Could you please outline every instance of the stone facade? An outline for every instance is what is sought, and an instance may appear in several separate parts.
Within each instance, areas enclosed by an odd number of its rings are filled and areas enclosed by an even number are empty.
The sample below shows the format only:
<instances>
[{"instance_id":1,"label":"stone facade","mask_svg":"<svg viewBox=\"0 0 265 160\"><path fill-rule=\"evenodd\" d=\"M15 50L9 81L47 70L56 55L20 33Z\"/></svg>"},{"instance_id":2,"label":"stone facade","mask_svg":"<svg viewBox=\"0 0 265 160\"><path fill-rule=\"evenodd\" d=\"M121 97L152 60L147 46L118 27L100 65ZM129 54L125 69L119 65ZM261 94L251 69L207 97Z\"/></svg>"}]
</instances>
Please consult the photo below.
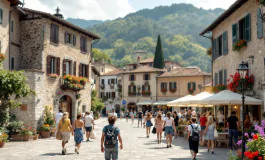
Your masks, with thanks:
<instances>
[{"instance_id":1,"label":"stone facade","mask_svg":"<svg viewBox=\"0 0 265 160\"><path fill-rule=\"evenodd\" d=\"M257 31L257 12L260 6L256 4L256 1L248 1L241 6L241 7L234 11L230 16L226 18L217 26L212 30L213 39L215 39L223 33L227 31L228 33L228 54L219 57L213 61L213 73L217 73L221 70L226 69L227 71L227 79L230 75L234 75L238 66L242 61L246 62L247 60L251 75L254 74L255 78L255 82L253 90L255 91L254 97L264 100L265 98L265 94L264 89L262 85L264 82L265 75L264 68L265 48L264 43L264 38L258 38ZM247 46L243 48L238 52L233 51L232 25L237 23L248 14L250 14L251 30L251 41L247 42ZM263 25L263 37L265 36L264 33L264 22ZM249 57L254 56L253 60ZM263 113L263 108L260 112Z\"/></svg>"},{"instance_id":2,"label":"stone facade","mask_svg":"<svg viewBox=\"0 0 265 160\"><path fill-rule=\"evenodd\" d=\"M89 65L89 69L88 80L91 76L90 50L91 50L92 37L83 33L73 29L66 25L61 24L48 18L44 18L36 13L32 14L30 11L26 11L29 17L21 18L18 24L14 33L14 42L16 42L14 46L20 46L17 50L13 49L13 52L18 51L19 64L14 68L18 69L25 70L28 78L28 84L32 90L36 91L36 96L31 96L21 100L23 106L27 106L27 110L20 109L16 109L12 112L20 119L34 126L38 125L38 122L41 122L45 106L53 107L54 113L58 112L60 100L64 96L70 97L71 101L71 120L75 119L77 113L82 113L91 109L91 87L88 82L81 91L77 92L69 90L63 90L61 89L63 73L63 60L71 60L72 62L71 68L72 72L71 74L74 74L74 68L77 76L81 76L79 70L78 64ZM60 58L60 63L56 65L57 69L59 66L59 77L55 79L50 77L47 72L47 56L52 56L58 59ZM59 27L59 41L57 45L50 42L51 28L52 23ZM65 33L66 31L76 36L76 45L65 43ZM87 38L87 53L81 52L80 47L80 36ZM81 94L81 97L77 99L76 94ZM16 16L13 20L18 20ZM19 41L17 41L17 37L19 37ZM17 42L20 45L16 45ZM76 65L74 66L74 61Z\"/></svg>"}]
</instances>

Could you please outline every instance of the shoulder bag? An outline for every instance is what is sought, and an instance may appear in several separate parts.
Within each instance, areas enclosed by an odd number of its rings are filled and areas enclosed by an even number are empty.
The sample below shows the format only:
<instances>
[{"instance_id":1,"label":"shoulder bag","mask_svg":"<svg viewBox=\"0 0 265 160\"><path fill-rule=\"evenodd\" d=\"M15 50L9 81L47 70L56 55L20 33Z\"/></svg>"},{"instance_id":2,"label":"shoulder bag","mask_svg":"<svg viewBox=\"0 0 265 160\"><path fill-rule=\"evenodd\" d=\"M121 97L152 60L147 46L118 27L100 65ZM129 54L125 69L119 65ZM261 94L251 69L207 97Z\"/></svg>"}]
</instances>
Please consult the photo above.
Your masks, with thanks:
<instances>
[{"instance_id":1,"label":"shoulder bag","mask_svg":"<svg viewBox=\"0 0 265 160\"><path fill-rule=\"evenodd\" d=\"M214 138L217 139L218 138L218 134L215 124L214 126Z\"/></svg>"}]
</instances>

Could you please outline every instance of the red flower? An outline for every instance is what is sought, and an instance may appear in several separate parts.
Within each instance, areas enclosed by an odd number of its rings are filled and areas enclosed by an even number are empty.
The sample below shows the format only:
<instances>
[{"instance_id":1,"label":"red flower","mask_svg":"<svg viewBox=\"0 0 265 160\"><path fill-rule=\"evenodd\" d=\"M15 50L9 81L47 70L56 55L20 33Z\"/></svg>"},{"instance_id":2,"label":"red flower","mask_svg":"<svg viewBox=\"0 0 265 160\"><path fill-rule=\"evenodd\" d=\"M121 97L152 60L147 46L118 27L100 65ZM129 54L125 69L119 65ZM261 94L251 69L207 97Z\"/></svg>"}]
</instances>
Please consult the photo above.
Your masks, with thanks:
<instances>
[{"instance_id":1,"label":"red flower","mask_svg":"<svg viewBox=\"0 0 265 160\"><path fill-rule=\"evenodd\" d=\"M262 160L262 156L260 156L259 155L258 160Z\"/></svg>"},{"instance_id":2,"label":"red flower","mask_svg":"<svg viewBox=\"0 0 265 160\"><path fill-rule=\"evenodd\" d=\"M256 140L260 137L256 134L254 134L253 137L254 140Z\"/></svg>"}]
</instances>

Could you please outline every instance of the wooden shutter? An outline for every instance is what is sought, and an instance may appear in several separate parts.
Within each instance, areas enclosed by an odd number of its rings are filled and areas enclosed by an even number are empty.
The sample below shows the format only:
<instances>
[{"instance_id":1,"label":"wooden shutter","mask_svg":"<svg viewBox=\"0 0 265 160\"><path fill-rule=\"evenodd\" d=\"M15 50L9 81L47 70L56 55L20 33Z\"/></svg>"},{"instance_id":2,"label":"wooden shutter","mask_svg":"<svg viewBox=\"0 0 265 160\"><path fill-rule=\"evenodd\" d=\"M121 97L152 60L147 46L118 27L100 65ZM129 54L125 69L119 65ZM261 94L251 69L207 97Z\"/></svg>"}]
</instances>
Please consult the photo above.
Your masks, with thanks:
<instances>
[{"instance_id":1,"label":"wooden shutter","mask_svg":"<svg viewBox=\"0 0 265 160\"><path fill-rule=\"evenodd\" d=\"M188 91L191 87L191 83L189 81L188 86Z\"/></svg>"},{"instance_id":2,"label":"wooden shutter","mask_svg":"<svg viewBox=\"0 0 265 160\"><path fill-rule=\"evenodd\" d=\"M160 88L161 92L163 88L163 84L162 81L160 85L161 89Z\"/></svg>"},{"instance_id":3,"label":"wooden shutter","mask_svg":"<svg viewBox=\"0 0 265 160\"><path fill-rule=\"evenodd\" d=\"M223 71L221 71L223 70L219 71L219 84L223 84Z\"/></svg>"},{"instance_id":4,"label":"wooden shutter","mask_svg":"<svg viewBox=\"0 0 265 160\"><path fill-rule=\"evenodd\" d=\"M73 75L76 76L76 62L75 60L73 67Z\"/></svg>"},{"instance_id":5,"label":"wooden shutter","mask_svg":"<svg viewBox=\"0 0 265 160\"><path fill-rule=\"evenodd\" d=\"M55 42L54 37L55 33L54 26L55 25L51 24L50 31L50 41L54 43Z\"/></svg>"},{"instance_id":6,"label":"wooden shutter","mask_svg":"<svg viewBox=\"0 0 265 160\"><path fill-rule=\"evenodd\" d=\"M220 53L219 48L219 42L220 44L219 40L219 36L216 40L216 52L215 50L216 53L215 58L218 58L219 56L219 51Z\"/></svg>"},{"instance_id":7,"label":"wooden shutter","mask_svg":"<svg viewBox=\"0 0 265 160\"><path fill-rule=\"evenodd\" d=\"M108 85L110 85L110 79L108 79Z\"/></svg>"},{"instance_id":8,"label":"wooden shutter","mask_svg":"<svg viewBox=\"0 0 265 160\"><path fill-rule=\"evenodd\" d=\"M59 42L59 27L57 26L55 26L55 43L58 44Z\"/></svg>"},{"instance_id":9,"label":"wooden shutter","mask_svg":"<svg viewBox=\"0 0 265 160\"><path fill-rule=\"evenodd\" d=\"M83 76L82 71L82 65L83 64L79 63L79 77Z\"/></svg>"},{"instance_id":10,"label":"wooden shutter","mask_svg":"<svg viewBox=\"0 0 265 160\"><path fill-rule=\"evenodd\" d=\"M212 39L212 60L215 60L215 56L216 48L215 49L216 45L216 39Z\"/></svg>"},{"instance_id":11,"label":"wooden shutter","mask_svg":"<svg viewBox=\"0 0 265 160\"><path fill-rule=\"evenodd\" d=\"M63 75L66 75L66 60L64 58L63 63Z\"/></svg>"},{"instance_id":12,"label":"wooden shutter","mask_svg":"<svg viewBox=\"0 0 265 160\"><path fill-rule=\"evenodd\" d=\"M3 11L0 7L0 24L4 23L3 22Z\"/></svg>"},{"instance_id":13,"label":"wooden shutter","mask_svg":"<svg viewBox=\"0 0 265 160\"><path fill-rule=\"evenodd\" d=\"M132 92L130 90L130 86L128 86L128 92Z\"/></svg>"},{"instance_id":14,"label":"wooden shutter","mask_svg":"<svg viewBox=\"0 0 265 160\"><path fill-rule=\"evenodd\" d=\"M84 66L86 67L85 71L87 72L85 74L87 78L89 78L89 65Z\"/></svg>"},{"instance_id":15,"label":"wooden shutter","mask_svg":"<svg viewBox=\"0 0 265 160\"><path fill-rule=\"evenodd\" d=\"M83 51L83 39L81 35L80 40L80 50Z\"/></svg>"},{"instance_id":16,"label":"wooden shutter","mask_svg":"<svg viewBox=\"0 0 265 160\"><path fill-rule=\"evenodd\" d=\"M47 56L47 66L46 64L47 68L47 72L46 70L47 74L47 75L51 74L50 70L51 72L51 56Z\"/></svg>"},{"instance_id":17,"label":"wooden shutter","mask_svg":"<svg viewBox=\"0 0 265 160\"><path fill-rule=\"evenodd\" d=\"M228 54L228 32L226 32L228 31L224 32L222 36L223 40L223 47L222 45L223 49L223 53L224 55Z\"/></svg>"},{"instance_id":18,"label":"wooden shutter","mask_svg":"<svg viewBox=\"0 0 265 160\"><path fill-rule=\"evenodd\" d=\"M163 84L165 84L165 88L167 91L167 82Z\"/></svg>"},{"instance_id":19,"label":"wooden shutter","mask_svg":"<svg viewBox=\"0 0 265 160\"><path fill-rule=\"evenodd\" d=\"M214 79L214 83L216 83L213 85L218 85L218 73L215 73Z\"/></svg>"},{"instance_id":20,"label":"wooden shutter","mask_svg":"<svg viewBox=\"0 0 265 160\"><path fill-rule=\"evenodd\" d=\"M142 91L144 91L145 87L144 89L144 85L142 85Z\"/></svg>"},{"instance_id":21,"label":"wooden shutter","mask_svg":"<svg viewBox=\"0 0 265 160\"><path fill-rule=\"evenodd\" d=\"M235 44L237 40L237 24L233 24L232 27L232 43Z\"/></svg>"},{"instance_id":22,"label":"wooden shutter","mask_svg":"<svg viewBox=\"0 0 265 160\"><path fill-rule=\"evenodd\" d=\"M193 82L193 87L195 91L196 89L196 84L197 83Z\"/></svg>"},{"instance_id":23,"label":"wooden shutter","mask_svg":"<svg viewBox=\"0 0 265 160\"><path fill-rule=\"evenodd\" d=\"M60 76L60 58L59 57L56 59L57 63L56 65L57 69L56 73Z\"/></svg>"},{"instance_id":24,"label":"wooden shutter","mask_svg":"<svg viewBox=\"0 0 265 160\"><path fill-rule=\"evenodd\" d=\"M177 86L175 81L174 84L174 88L177 89Z\"/></svg>"},{"instance_id":25,"label":"wooden shutter","mask_svg":"<svg viewBox=\"0 0 265 160\"><path fill-rule=\"evenodd\" d=\"M263 36L263 22L260 8L258 9L257 10L257 38L262 38Z\"/></svg>"},{"instance_id":26,"label":"wooden shutter","mask_svg":"<svg viewBox=\"0 0 265 160\"><path fill-rule=\"evenodd\" d=\"M76 46L76 35L73 35L73 45Z\"/></svg>"},{"instance_id":27,"label":"wooden shutter","mask_svg":"<svg viewBox=\"0 0 265 160\"><path fill-rule=\"evenodd\" d=\"M65 43L67 43L67 38L68 32L66 31L64 35L65 39L64 37Z\"/></svg>"},{"instance_id":28,"label":"wooden shutter","mask_svg":"<svg viewBox=\"0 0 265 160\"><path fill-rule=\"evenodd\" d=\"M151 80L151 76L152 75L148 74L148 80Z\"/></svg>"},{"instance_id":29,"label":"wooden shutter","mask_svg":"<svg viewBox=\"0 0 265 160\"><path fill-rule=\"evenodd\" d=\"M150 85L148 85L148 90L150 93Z\"/></svg>"},{"instance_id":30,"label":"wooden shutter","mask_svg":"<svg viewBox=\"0 0 265 160\"><path fill-rule=\"evenodd\" d=\"M133 86L133 92L136 92L136 86Z\"/></svg>"},{"instance_id":31,"label":"wooden shutter","mask_svg":"<svg viewBox=\"0 0 265 160\"><path fill-rule=\"evenodd\" d=\"M225 68L223 71L223 76L224 74L223 78L224 76L224 84L227 85L227 70Z\"/></svg>"},{"instance_id":32,"label":"wooden shutter","mask_svg":"<svg viewBox=\"0 0 265 160\"><path fill-rule=\"evenodd\" d=\"M249 13L245 18L245 38L248 43L251 39L251 18Z\"/></svg>"}]
</instances>

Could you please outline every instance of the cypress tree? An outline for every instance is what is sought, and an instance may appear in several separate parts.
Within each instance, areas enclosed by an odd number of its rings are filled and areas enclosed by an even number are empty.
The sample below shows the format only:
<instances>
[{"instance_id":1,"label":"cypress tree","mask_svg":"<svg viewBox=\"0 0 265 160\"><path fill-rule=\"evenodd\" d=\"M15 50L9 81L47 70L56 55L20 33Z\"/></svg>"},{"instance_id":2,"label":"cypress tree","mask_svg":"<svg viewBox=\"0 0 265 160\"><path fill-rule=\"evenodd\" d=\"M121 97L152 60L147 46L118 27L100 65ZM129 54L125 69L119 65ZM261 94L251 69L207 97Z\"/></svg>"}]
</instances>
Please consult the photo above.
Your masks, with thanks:
<instances>
[{"instance_id":1,"label":"cypress tree","mask_svg":"<svg viewBox=\"0 0 265 160\"><path fill-rule=\"evenodd\" d=\"M157 44L156 48L154 61L153 63L153 67L156 68L164 69L165 65L164 60L164 54L163 54L161 41L160 34L158 37Z\"/></svg>"}]
</instances>

